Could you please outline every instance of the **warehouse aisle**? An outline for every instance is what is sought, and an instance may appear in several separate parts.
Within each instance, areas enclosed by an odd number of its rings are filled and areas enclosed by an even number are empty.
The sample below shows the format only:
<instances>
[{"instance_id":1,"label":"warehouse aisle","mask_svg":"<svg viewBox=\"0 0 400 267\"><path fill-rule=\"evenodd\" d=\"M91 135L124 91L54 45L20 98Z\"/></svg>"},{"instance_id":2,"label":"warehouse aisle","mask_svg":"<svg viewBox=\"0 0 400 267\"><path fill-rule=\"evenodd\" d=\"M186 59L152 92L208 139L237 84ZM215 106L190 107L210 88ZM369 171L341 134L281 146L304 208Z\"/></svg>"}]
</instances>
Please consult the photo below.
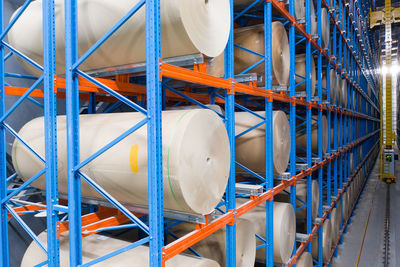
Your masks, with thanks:
<instances>
[{"instance_id":1,"label":"warehouse aisle","mask_svg":"<svg viewBox=\"0 0 400 267\"><path fill-rule=\"evenodd\" d=\"M333 266L338 267L357 266L357 261L359 266L370 266L368 267L382 266L383 258L384 223L386 194L386 189L387 185L379 180L379 160L377 160L368 182L355 209L346 233L343 238L343 242L338 249L338 257L333 260ZM390 257L389 266L397 266L396 262L400 264L400 224L395 222L400 222L400 213L398 211L400 207L400 168L397 166L397 183L390 186L391 194L391 200L390 249ZM364 231L366 231L364 242L363 241Z\"/></svg>"}]
</instances>

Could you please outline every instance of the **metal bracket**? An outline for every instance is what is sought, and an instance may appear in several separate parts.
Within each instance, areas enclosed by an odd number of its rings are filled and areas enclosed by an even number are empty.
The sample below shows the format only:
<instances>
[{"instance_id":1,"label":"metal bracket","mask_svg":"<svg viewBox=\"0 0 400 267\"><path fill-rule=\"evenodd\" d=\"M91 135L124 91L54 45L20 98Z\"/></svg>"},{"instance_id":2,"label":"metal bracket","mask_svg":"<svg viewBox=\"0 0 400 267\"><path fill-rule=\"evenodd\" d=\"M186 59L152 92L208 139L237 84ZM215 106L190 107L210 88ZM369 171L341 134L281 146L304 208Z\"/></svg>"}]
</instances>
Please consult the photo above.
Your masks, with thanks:
<instances>
[{"instance_id":1,"label":"metal bracket","mask_svg":"<svg viewBox=\"0 0 400 267\"><path fill-rule=\"evenodd\" d=\"M127 73L143 74L146 70L146 62L142 62L140 63L136 63L118 66L113 67L109 67L95 70L87 71L87 74L93 77L99 77L112 76L120 74L129 74ZM198 53L198 54L187 55L175 57L167 58L163 59L163 63L165 63L177 66L185 67L192 66L198 64L204 63L204 58L202 54Z\"/></svg>"},{"instance_id":2,"label":"metal bracket","mask_svg":"<svg viewBox=\"0 0 400 267\"><path fill-rule=\"evenodd\" d=\"M280 86L273 86L272 91L277 92L283 92L281 91L287 92L289 90L288 86L282 85L278 85Z\"/></svg>"},{"instance_id":3,"label":"metal bracket","mask_svg":"<svg viewBox=\"0 0 400 267\"><path fill-rule=\"evenodd\" d=\"M274 176L275 179L280 180L289 181L291 178L290 172L283 172L283 173L275 175Z\"/></svg>"},{"instance_id":4,"label":"metal bracket","mask_svg":"<svg viewBox=\"0 0 400 267\"><path fill-rule=\"evenodd\" d=\"M235 185L236 193L241 194L248 194L252 196L257 196L261 195L264 191L264 187L262 185L258 185L244 184L236 183Z\"/></svg>"},{"instance_id":5,"label":"metal bracket","mask_svg":"<svg viewBox=\"0 0 400 267\"><path fill-rule=\"evenodd\" d=\"M309 235L301 233L296 233L296 241L299 242L306 242L308 240L309 236Z\"/></svg>"}]
</instances>

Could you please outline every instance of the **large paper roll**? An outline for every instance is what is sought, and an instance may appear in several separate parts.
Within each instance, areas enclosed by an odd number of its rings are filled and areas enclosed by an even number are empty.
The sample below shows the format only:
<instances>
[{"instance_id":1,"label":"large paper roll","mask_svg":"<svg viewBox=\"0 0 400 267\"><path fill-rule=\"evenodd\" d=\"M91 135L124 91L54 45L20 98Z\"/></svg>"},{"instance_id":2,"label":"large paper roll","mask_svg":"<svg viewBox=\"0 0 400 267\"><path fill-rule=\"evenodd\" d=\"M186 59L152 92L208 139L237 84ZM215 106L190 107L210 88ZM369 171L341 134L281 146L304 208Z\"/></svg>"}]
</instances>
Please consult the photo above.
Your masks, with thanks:
<instances>
[{"instance_id":1,"label":"large paper roll","mask_svg":"<svg viewBox=\"0 0 400 267\"><path fill-rule=\"evenodd\" d=\"M338 241L338 237L340 229L341 215L341 205L339 201L336 206L337 207L333 209L331 213L331 219L330 217L332 232L332 245L336 245Z\"/></svg>"},{"instance_id":2,"label":"large paper roll","mask_svg":"<svg viewBox=\"0 0 400 267\"><path fill-rule=\"evenodd\" d=\"M295 231L295 216L293 206L287 203L273 202L273 226L274 262L287 263L290 258L294 245L296 232ZM256 234L265 239L266 237L266 205L263 203L240 217L253 222L256 228ZM257 259L265 259L266 252L264 248L257 250ZM247 200L242 199L238 199L236 203L241 204ZM262 245L261 241L257 239L257 244Z\"/></svg>"},{"instance_id":3,"label":"large paper roll","mask_svg":"<svg viewBox=\"0 0 400 267\"><path fill-rule=\"evenodd\" d=\"M197 109L185 111L166 111L162 113L163 175L164 208L200 214L209 214L220 201L225 191L230 169L230 157L229 142L224 123L215 112L208 110ZM110 194L123 203L142 205L148 205L147 132L146 126L140 128L81 169ZM80 115L80 157L83 161L137 123L146 118L143 114L136 112L130 113ZM18 141L14 141L12 154L13 164L19 176L26 181L42 169L44 165L24 146ZM67 159L66 138L67 134L65 116L57 116L58 154L58 169L59 191L67 194ZM44 124L42 116L29 122L20 130L19 135L35 150L44 157ZM86 197L95 198L99 197L98 193L86 183L82 183L82 195ZM45 180L44 175L31 185L37 188L45 190Z\"/></svg>"},{"instance_id":4,"label":"large paper roll","mask_svg":"<svg viewBox=\"0 0 400 267\"><path fill-rule=\"evenodd\" d=\"M131 244L130 242L95 234L82 239L82 262L84 264L110 253L123 248ZM101 267L117 266L120 267L142 267L149 266L149 248L146 246L140 246L110 258L96 264L96 266ZM214 261L209 259L197 257L190 255L179 254L166 262L166 267L220 267L220 265ZM41 263L47 260L47 256L39 246L33 241L30 245L25 253L20 266L23 267L28 267L37 266ZM60 236L60 267L69 267L69 244L68 235L65 233ZM47 241L47 233L43 232L38 237L45 245Z\"/></svg>"},{"instance_id":5,"label":"large paper roll","mask_svg":"<svg viewBox=\"0 0 400 267\"><path fill-rule=\"evenodd\" d=\"M314 116L313 117L312 124L314 124L311 128L312 149L312 153L318 155L318 124L315 124L316 120L317 122L318 116L316 115ZM328 129L327 120L325 115L323 115L322 118L322 150L323 154L325 154L327 150L328 142ZM302 148L302 150L298 148L298 153L301 154L305 155L305 151L307 147L307 135L305 130L296 135L296 145ZM305 129L305 125L297 129L300 130Z\"/></svg>"},{"instance_id":6,"label":"large paper roll","mask_svg":"<svg viewBox=\"0 0 400 267\"><path fill-rule=\"evenodd\" d=\"M352 151L349 156L349 164L350 172L353 173L354 169L354 154Z\"/></svg>"},{"instance_id":7,"label":"large paper roll","mask_svg":"<svg viewBox=\"0 0 400 267\"><path fill-rule=\"evenodd\" d=\"M326 219L323 224L322 245L323 255L323 259L324 263L328 262L329 261L332 244L331 235L332 235L331 231L332 231L331 227L331 223L329 219ZM319 239L317 234L313 236L312 241L312 255L314 259L318 259L319 243Z\"/></svg>"},{"instance_id":8,"label":"large paper roll","mask_svg":"<svg viewBox=\"0 0 400 267\"><path fill-rule=\"evenodd\" d=\"M347 79L346 81L346 79L342 79L341 88L341 100L342 106L343 108L347 108L348 98Z\"/></svg>"},{"instance_id":9,"label":"large paper roll","mask_svg":"<svg viewBox=\"0 0 400 267\"><path fill-rule=\"evenodd\" d=\"M312 267L313 265L313 260L311 254L308 252L303 252L298 260L297 259L296 267Z\"/></svg>"},{"instance_id":10,"label":"large paper roll","mask_svg":"<svg viewBox=\"0 0 400 267\"><path fill-rule=\"evenodd\" d=\"M341 75L338 73L336 76L336 84L337 100L337 106L341 106L342 104L341 105L342 101L341 103L343 97L342 94L342 88L341 90L342 86L341 84L342 78L341 80Z\"/></svg>"},{"instance_id":11,"label":"large paper roll","mask_svg":"<svg viewBox=\"0 0 400 267\"><path fill-rule=\"evenodd\" d=\"M310 5L311 11L310 13L311 17L310 15L311 23L311 35L317 35L318 33L317 28L318 30L317 26L317 22L316 19L314 3L313 1L310 1Z\"/></svg>"},{"instance_id":12,"label":"large paper roll","mask_svg":"<svg viewBox=\"0 0 400 267\"><path fill-rule=\"evenodd\" d=\"M241 217L237 220L236 227L236 267L243 267L254 266L256 255L256 228L253 221ZM226 266L226 226L206 238L200 241L191 247L202 256L216 261L222 266ZM195 224L187 223L182 223L171 228L170 231L174 233L177 237L181 237L195 230Z\"/></svg>"},{"instance_id":13,"label":"large paper roll","mask_svg":"<svg viewBox=\"0 0 400 267\"><path fill-rule=\"evenodd\" d=\"M346 191L342 196L342 214L343 222L345 222L346 221L348 217L349 207L349 202L348 191Z\"/></svg>"},{"instance_id":14,"label":"large paper roll","mask_svg":"<svg viewBox=\"0 0 400 267\"><path fill-rule=\"evenodd\" d=\"M272 22L272 51L273 85L289 85L290 60L290 55L288 39L286 30L281 22ZM264 25L256 25L253 26L242 28L235 30L235 44L260 54L264 55L265 46L264 35ZM260 56L248 52L236 47L235 50L235 74L239 74L262 59ZM262 76L264 76L265 68L264 62L249 71L251 73L257 73Z\"/></svg>"},{"instance_id":15,"label":"large paper roll","mask_svg":"<svg viewBox=\"0 0 400 267\"><path fill-rule=\"evenodd\" d=\"M306 54L298 54L300 55L296 55L295 64L295 70L296 76L295 80L298 85L300 82L304 82L295 88L297 92L302 91L306 91L306 82L302 81L306 78ZM315 62L313 57L311 55L310 59L311 65L311 73L309 74L311 79L311 96L314 96L315 92L316 80L316 75ZM297 77L300 76L302 77Z\"/></svg>"},{"instance_id":16,"label":"large paper roll","mask_svg":"<svg viewBox=\"0 0 400 267\"><path fill-rule=\"evenodd\" d=\"M307 200L307 180L299 180L296 185L296 199L297 197L296 206L296 217L302 220L306 219L306 209L302 208L305 204ZM312 212L312 220L318 217L319 199L319 188L317 180L313 180L311 188ZM290 188L287 188L286 190L288 193L285 192L280 193L276 195L274 199L279 202L284 202L289 203L290 201Z\"/></svg>"},{"instance_id":17,"label":"large paper roll","mask_svg":"<svg viewBox=\"0 0 400 267\"><path fill-rule=\"evenodd\" d=\"M236 161L253 171L260 173L264 173L266 164L265 159L265 124L262 125L251 131L237 138L235 144ZM290 157L290 126L285 113L281 111L273 111L273 159L274 173L278 174L284 172L287 168ZM247 112L235 112L235 135L238 135L258 124L262 122L262 119ZM255 112L261 116L265 116L265 112ZM243 172L243 170L238 168L238 171Z\"/></svg>"},{"instance_id":18,"label":"large paper roll","mask_svg":"<svg viewBox=\"0 0 400 267\"><path fill-rule=\"evenodd\" d=\"M321 39L322 47L324 48L328 48L329 45L330 31L329 15L326 8L322 8L321 11L321 35L322 33Z\"/></svg>"},{"instance_id":19,"label":"large paper roll","mask_svg":"<svg viewBox=\"0 0 400 267\"><path fill-rule=\"evenodd\" d=\"M336 105L336 94L337 96L336 89L336 77L335 72L332 68L330 71L329 81L330 80L329 85L330 83L330 97L331 103L332 105ZM323 72L322 75L322 87L323 89L327 89L327 79L326 72ZM324 95L323 95L323 99L326 100L328 96Z\"/></svg>"},{"instance_id":20,"label":"large paper roll","mask_svg":"<svg viewBox=\"0 0 400 267\"><path fill-rule=\"evenodd\" d=\"M211 1L197 0L161 0L161 48L162 57L172 57L198 53L202 53L210 57L215 57L222 53L229 37L231 19L228 0L215 0ZM90 70L113 66L142 62L146 61L145 24L145 8L143 7L82 64L81 70ZM91 47L120 19L140 1L138 0L79 0L77 4L78 24L79 54L82 55ZM12 28L8 35L9 42L15 48L38 63L42 63L42 12L42 0L32 2ZM55 6L57 65L57 73L64 73L65 63L64 0L55 0ZM22 66L33 75L38 73L33 67L21 61Z\"/></svg>"}]
</instances>

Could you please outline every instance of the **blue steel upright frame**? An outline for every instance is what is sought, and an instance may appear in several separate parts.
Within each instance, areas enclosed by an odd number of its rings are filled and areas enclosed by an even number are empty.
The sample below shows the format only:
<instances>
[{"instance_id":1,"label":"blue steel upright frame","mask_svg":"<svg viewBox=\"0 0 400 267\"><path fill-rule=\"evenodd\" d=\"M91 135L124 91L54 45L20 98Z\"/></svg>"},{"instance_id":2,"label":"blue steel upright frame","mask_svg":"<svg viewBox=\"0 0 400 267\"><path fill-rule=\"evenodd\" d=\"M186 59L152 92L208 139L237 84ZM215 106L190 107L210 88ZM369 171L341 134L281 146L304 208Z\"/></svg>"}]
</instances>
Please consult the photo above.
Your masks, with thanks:
<instances>
[{"instance_id":1,"label":"blue steel upright frame","mask_svg":"<svg viewBox=\"0 0 400 267\"><path fill-rule=\"evenodd\" d=\"M24 55L15 49L4 40L8 32L30 4L31 0L27 0L17 14L10 21L5 28L3 24L4 19L4 1L0 1L1 27L1 34L0 55L1 59L0 68L0 86L1 90L0 101L0 124L1 122L0 130L1 140L0 145L1 165L0 169L1 177L0 193L1 205L1 217L0 236L1 240L0 257L1 266L9 266L8 213L14 218L47 255L47 259L43 264L56 267L60 265L59 260L59 243L57 239L57 233L58 211L65 211L66 207L60 206L58 202L57 153L56 116L57 115L56 102L56 95L54 90L55 60L55 19L54 0L42 0L43 21L43 66ZM5 121L25 99L38 103L30 97L30 94L43 82L44 100L44 105L38 104L44 108L44 129L45 155L40 155L13 130ZM29 187L31 183L43 176L45 175L46 183L47 245L45 246L23 220L18 213L13 210L13 201L12 197L16 195ZM6 159L6 134L7 130L12 135L42 161L44 168L37 174L28 180L18 188L13 190L7 190L8 183L18 176L15 174L7 178ZM22 78L34 80L33 85L13 104L9 110L5 111L6 95L6 87L8 85L4 78L12 76ZM42 75L38 78L25 75L9 75L6 70L5 61L12 55L17 56L42 72ZM7 48L11 52L6 56L4 55ZM30 204L40 206L40 204L34 203Z\"/></svg>"},{"instance_id":2,"label":"blue steel upright frame","mask_svg":"<svg viewBox=\"0 0 400 267\"><path fill-rule=\"evenodd\" d=\"M68 158L68 194L69 218L70 266L90 266L143 244L149 242L150 251L149 260L150 266L162 266L162 254L161 250L164 244L164 237L162 175L162 159L161 140L162 136L161 121L161 104L162 100L161 85L159 77L159 62L161 54L160 31L160 0L142 0L137 3L101 38L82 56L78 57L78 39L77 0L65 0L65 7L66 42L67 126L68 138L67 142ZM146 5L146 56L147 110L97 81L79 69L80 65L117 30L144 5ZM144 126L147 123L148 141L148 184L149 206L149 227L79 169L84 166L92 160L106 151L131 133ZM88 158L81 162L79 155L79 77L89 80L128 106L144 114L147 117ZM80 192L81 178L85 181L118 209L148 235L135 243L82 265L81 197Z\"/></svg>"}]
</instances>

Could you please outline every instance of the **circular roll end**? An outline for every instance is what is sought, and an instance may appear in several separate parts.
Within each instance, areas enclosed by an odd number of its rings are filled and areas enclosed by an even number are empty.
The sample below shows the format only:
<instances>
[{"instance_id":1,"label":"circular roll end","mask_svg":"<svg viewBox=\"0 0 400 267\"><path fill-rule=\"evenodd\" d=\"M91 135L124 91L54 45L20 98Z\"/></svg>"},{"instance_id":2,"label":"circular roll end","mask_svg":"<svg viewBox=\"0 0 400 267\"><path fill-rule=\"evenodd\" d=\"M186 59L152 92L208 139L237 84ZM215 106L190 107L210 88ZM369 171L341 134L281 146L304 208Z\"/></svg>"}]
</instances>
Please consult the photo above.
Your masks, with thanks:
<instances>
[{"instance_id":1,"label":"circular roll end","mask_svg":"<svg viewBox=\"0 0 400 267\"><path fill-rule=\"evenodd\" d=\"M342 97L341 82L341 78L340 74L337 74L336 77L336 84L337 100L337 106L340 106L341 105Z\"/></svg>"},{"instance_id":2,"label":"circular roll end","mask_svg":"<svg viewBox=\"0 0 400 267\"><path fill-rule=\"evenodd\" d=\"M297 20L304 19L305 17L305 1L303 0L296 0L295 3L295 15Z\"/></svg>"},{"instance_id":3,"label":"circular roll end","mask_svg":"<svg viewBox=\"0 0 400 267\"><path fill-rule=\"evenodd\" d=\"M303 252L296 264L296 267L312 267L313 265L313 260L311 254L308 252Z\"/></svg>"},{"instance_id":4,"label":"circular roll end","mask_svg":"<svg viewBox=\"0 0 400 267\"><path fill-rule=\"evenodd\" d=\"M328 13L326 8L322 8L321 11L321 22L322 42L323 48L328 48L329 44L330 28Z\"/></svg>"},{"instance_id":5,"label":"circular roll end","mask_svg":"<svg viewBox=\"0 0 400 267\"><path fill-rule=\"evenodd\" d=\"M327 148L329 140L328 139L328 129L327 120L325 115L323 115L322 118L322 129L323 134L322 138L322 142L323 148L322 146L323 153L324 155L327 151Z\"/></svg>"},{"instance_id":6,"label":"circular roll end","mask_svg":"<svg viewBox=\"0 0 400 267\"><path fill-rule=\"evenodd\" d=\"M296 225L294 209L292 205L287 203L274 202L274 226L276 222L278 224L274 228L274 233L278 236L274 237L274 260L278 262L284 263L288 262L290 258L292 253L295 240L295 225Z\"/></svg>"},{"instance_id":7,"label":"circular roll end","mask_svg":"<svg viewBox=\"0 0 400 267\"><path fill-rule=\"evenodd\" d=\"M332 238L331 240L332 232L331 223L329 219L326 219L323 225L323 258L324 262L328 262L330 257L331 247L332 249Z\"/></svg>"},{"instance_id":8,"label":"circular roll end","mask_svg":"<svg viewBox=\"0 0 400 267\"><path fill-rule=\"evenodd\" d=\"M255 262L256 258L256 236L255 238L256 232L255 227L253 222L247 219L239 218L236 225L236 267L242 267L253 266Z\"/></svg>"},{"instance_id":9,"label":"circular roll end","mask_svg":"<svg viewBox=\"0 0 400 267\"><path fill-rule=\"evenodd\" d=\"M274 173L280 173L284 172L287 168L289 162L290 156L290 126L287 117L285 113L281 111L275 111L273 114L273 153Z\"/></svg>"},{"instance_id":10,"label":"circular roll end","mask_svg":"<svg viewBox=\"0 0 400 267\"><path fill-rule=\"evenodd\" d=\"M180 164L176 179L180 186L184 200L189 207L195 212L201 214L210 214L220 201L224 193L229 176L230 162L230 153L228 136L224 124L218 115L210 110L199 109L187 111L180 119L182 124L185 125L185 129L181 130L181 134L172 140L171 154Z\"/></svg>"},{"instance_id":11,"label":"circular roll end","mask_svg":"<svg viewBox=\"0 0 400 267\"><path fill-rule=\"evenodd\" d=\"M289 44L286 30L281 22L272 22L272 45L273 71L275 79L278 81L279 85L289 85L290 61L290 57Z\"/></svg>"},{"instance_id":12,"label":"circular roll end","mask_svg":"<svg viewBox=\"0 0 400 267\"><path fill-rule=\"evenodd\" d=\"M342 101L341 100L342 106L343 108L347 108L347 81L346 79L342 79L341 87L342 95L341 99Z\"/></svg>"},{"instance_id":13,"label":"circular roll end","mask_svg":"<svg viewBox=\"0 0 400 267\"><path fill-rule=\"evenodd\" d=\"M193 44L199 51L209 57L215 57L221 54L224 50L228 41L230 30L231 21L229 0L194 0L190 1L184 0L179 1L181 18L185 29Z\"/></svg>"},{"instance_id":14,"label":"circular roll end","mask_svg":"<svg viewBox=\"0 0 400 267\"><path fill-rule=\"evenodd\" d=\"M330 71L330 91L331 103L334 105L336 105L337 92L336 87L336 77L335 72L332 68Z\"/></svg>"},{"instance_id":15,"label":"circular roll end","mask_svg":"<svg viewBox=\"0 0 400 267\"><path fill-rule=\"evenodd\" d=\"M319 185L317 180L313 180L312 183L312 219L314 220L318 217L319 201Z\"/></svg>"}]
</instances>

